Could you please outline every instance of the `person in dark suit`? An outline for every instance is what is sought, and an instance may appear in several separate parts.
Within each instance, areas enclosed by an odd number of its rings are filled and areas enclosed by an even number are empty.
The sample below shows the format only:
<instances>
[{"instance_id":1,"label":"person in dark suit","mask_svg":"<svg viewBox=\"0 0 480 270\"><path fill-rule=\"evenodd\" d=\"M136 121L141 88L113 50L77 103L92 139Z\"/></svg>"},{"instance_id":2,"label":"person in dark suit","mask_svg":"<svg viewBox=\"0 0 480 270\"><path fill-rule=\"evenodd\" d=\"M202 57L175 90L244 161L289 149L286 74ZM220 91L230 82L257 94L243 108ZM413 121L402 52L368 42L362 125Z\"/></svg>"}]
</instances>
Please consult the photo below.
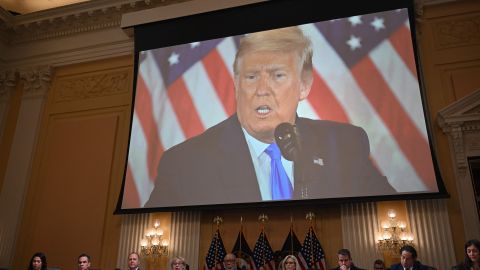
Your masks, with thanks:
<instances>
[{"instance_id":1,"label":"person in dark suit","mask_svg":"<svg viewBox=\"0 0 480 270\"><path fill-rule=\"evenodd\" d=\"M140 257L138 253L136 252L131 252L128 256L128 269L131 270L140 270L139 266L140 262Z\"/></svg>"},{"instance_id":2,"label":"person in dark suit","mask_svg":"<svg viewBox=\"0 0 480 270\"><path fill-rule=\"evenodd\" d=\"M370 151L367 134L362 128L347 124L322 120L314 120L298 117L296 113L298 103L308 97L313 81L312 47L310 41L297 26L254 33L245 36L241 41L234 62L234 79L236 102L236 113L224 121L210 128L203 133L169 149L163 155L160 161L155 186L145 207L164 207L234 203L245 203L276 200L330 198L392 194L396 192L384 176L380 175L369 158ZM283 123L293 124L298 132L300 144L298 158L293 162L281 157L281 163L269 156L277 150L274 134L276 127ZM275 181L282 181L279 186Z\"/></svg>"},{"instance_id":3,"label":"person in dark suit","mask_svg":"<svg viewBox=\"0 0 480 270\"><path fill-rule=\"evenodd\" d=\"M392 270L436 270L436 268L431 266L425 265L424 265L418 260L417 259L417 253L416 249L412 246L408 245L404 246L400 249L400 263L394 264L389 268Z\"/></svg>"},{"instance_id":4,"label":"person in dark suit","mask_svg":"<svg viewBox=\"0 0 480 270\"><path fill-rule=\"evenodd\" d=\"M222 270L246 270L246 266L242 265L241 266L241 261L232 253L227 253L224 258Z\"/></svg>"},{"instance_id":5,"label":"person in dark suit","mask_svg":"<svg viewBox=\"0 0 480 270\"><path fill-rule=\"evenodd\" d=\"M338 267L337 267L332 270L364 270L366 269L362 269L355 266L352 260L351 254L349 250L347 249L341 249L337 252L338 260Z\"/></svg>"},{"instance_id":6,"label":"person in dark suit","mask_svg":"<svg viewBox=\"0 0 480 270\"><path fill-rule=\"evenodd\" d=\"M78 270L89 270L91 266L91 259L90 255L86 254L87 253L83 253L78 256Z\"/></svg>"},{"instance_id":7,"label":"person in dark suit","mask_svg":"<svg viewBox=\"0 0 480 270\"><path fill-rule=\"evenodd\" d=\"M376 270L391 270L388 268L386 268L385 263L384 261L380 259L376 259L373 264L373 269Z\"/></svg>"}]
</instances>

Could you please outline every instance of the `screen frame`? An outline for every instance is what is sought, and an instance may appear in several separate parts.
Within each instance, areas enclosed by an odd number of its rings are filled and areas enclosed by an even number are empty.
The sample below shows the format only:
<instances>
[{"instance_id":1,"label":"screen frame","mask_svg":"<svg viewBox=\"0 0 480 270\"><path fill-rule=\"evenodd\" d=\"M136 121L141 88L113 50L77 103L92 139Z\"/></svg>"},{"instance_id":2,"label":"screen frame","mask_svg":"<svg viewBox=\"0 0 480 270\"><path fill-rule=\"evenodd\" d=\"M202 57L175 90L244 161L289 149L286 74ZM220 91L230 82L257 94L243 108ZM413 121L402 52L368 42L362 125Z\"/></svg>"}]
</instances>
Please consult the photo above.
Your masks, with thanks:
<instances>
[{"instance_id":1,"label":"screen frame","mask_svg":"<svg viewBox=\"0 0 480 270\"><path fill-rule=\"evenodd\" d=\"M405 200L446 198L450 196L447 191L440 173L435 151L433 145L431 120L428 115L428 111L422 73L415 34L415 24L413 0L397 0L389 1L371 0L352 3L348 1L341 0L330 3L328 8L317 1L305 0L298 1L283 0L262 2L176 18L134 26L135 41L134 46L134 73L131 117L133 117L138 70L139 52L150 49L172 46L187 43L243 34L253 32L314 22L403 8L407 8L408 10L415 61L426 125L429 146L438 187L438 192L352 197L284 201L264 201L252 203L221 204L215 205L194 205L188 206L122 209L131 133L132 121L130 123L129 138L122 185L115 213L116 214L192 210L201 210L230 209L250 207L279 207L295 205L311 205L396 200ZM192 31L192 24L197 29L202 29L202 31ZM168 39L162 38L168 35Z\"/></svg>"}]
</instances>

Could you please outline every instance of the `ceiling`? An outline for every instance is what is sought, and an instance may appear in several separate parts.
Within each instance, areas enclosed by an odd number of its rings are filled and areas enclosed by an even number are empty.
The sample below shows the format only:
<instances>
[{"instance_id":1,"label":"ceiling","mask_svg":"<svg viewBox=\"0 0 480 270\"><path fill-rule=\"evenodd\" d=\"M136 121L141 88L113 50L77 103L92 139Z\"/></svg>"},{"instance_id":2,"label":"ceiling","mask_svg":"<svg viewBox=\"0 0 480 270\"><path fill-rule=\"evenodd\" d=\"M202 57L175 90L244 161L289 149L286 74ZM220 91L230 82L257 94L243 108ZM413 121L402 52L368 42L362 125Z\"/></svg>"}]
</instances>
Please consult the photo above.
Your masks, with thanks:
<instances>
[{"instance_id":1,"label":"ceiling","mask_svg":"<svg viewBox=\"0 0 480 270\"><path fill-rule=\"evenodd\" d=\"M88 0L0 0L0 7L15 14L25 14L43 10L59 7L76 3L90 1Z\"/></svg>"}]
</instances>

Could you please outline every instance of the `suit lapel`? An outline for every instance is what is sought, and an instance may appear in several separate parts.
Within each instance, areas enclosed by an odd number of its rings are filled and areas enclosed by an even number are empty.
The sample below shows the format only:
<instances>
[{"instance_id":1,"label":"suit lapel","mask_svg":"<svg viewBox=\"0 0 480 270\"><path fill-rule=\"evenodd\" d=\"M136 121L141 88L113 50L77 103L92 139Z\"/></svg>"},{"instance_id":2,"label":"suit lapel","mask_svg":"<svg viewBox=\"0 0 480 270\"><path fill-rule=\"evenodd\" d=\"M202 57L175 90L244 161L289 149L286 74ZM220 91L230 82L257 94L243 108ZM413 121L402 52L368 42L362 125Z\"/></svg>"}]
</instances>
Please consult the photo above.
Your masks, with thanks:
<instances>
[{"instance_id":1,"label":"suit lapel","mask_svg":"<svg viewBox=\"0 0 480 270\"><path fill-rule=\"evenodd\" d=\"M249 200L252 202L261 200L261 197L255 172L246 140L237 117L235 113L228 121L219 138L219 145L221 153L221 157L228 160L219 161L225 166L219 166L220 179L227 179L222 183L229 185L224 187L230 190L229 194L235 198L235 200L244 201Z\"/></svg>"},{"instance_id":2,"label":"suit lapel","mask_svg":"<svg viewBox=\"0 0 480 270\"><path fill-rule=\"evenodd\" d=\"M326 153L321 151L326 148L319 144L320 140L316 137L320 136L317 131L308 126L307 120L301 118L297 118L296 124L299 135L302 148L301 165L297 162L294 166L295 183L294 198L307 199L311 199L311 195L314 194L318 199L318 196L322 196L322 192L326 192L327 188L321 179L325 177L326 162L325 158L327 158Z\"/></svg>"}]
</instances>

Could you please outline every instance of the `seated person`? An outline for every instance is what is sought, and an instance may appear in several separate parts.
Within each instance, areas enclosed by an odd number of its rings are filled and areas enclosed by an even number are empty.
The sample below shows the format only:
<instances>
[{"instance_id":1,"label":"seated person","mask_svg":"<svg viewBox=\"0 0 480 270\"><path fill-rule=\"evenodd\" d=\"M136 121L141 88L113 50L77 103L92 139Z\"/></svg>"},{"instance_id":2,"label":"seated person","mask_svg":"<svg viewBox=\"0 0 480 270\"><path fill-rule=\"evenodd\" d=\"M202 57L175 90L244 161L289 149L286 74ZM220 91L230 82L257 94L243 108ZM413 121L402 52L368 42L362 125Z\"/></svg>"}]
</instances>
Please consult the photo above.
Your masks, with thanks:
<instances>
[{"instance_id":1,"label":"seated person","mask_svg":"<svg viewBox=\"0 0 480 270\"><path fill-rule=\"evenodd\" d=\"M349 250L347 249L341 249L337 252L338 260L338 267L333 269L336 270L364 270L366 269L362 269L355 266L352 260L351 254Z\"/></svg>"},{"instance_id":2,"label":"seated person","mask_svg":"<svg viewBox=\"0 0 480 270\"><path fill-rule=\"evenodd\" d=\"M476 270L480 269L480 241L476 239L471 239L466 242L464 246L465 254L464 261L458 264L451 269L453 270Z\"/></svg>"},{"instance_id":3,"label":"seated person","mask_svg":"<svg viewBox=\"0 0 480 270\"><path fill-rule=\"evenodd\" d=\"M413 246L408 245L404 246L400 249L401 262L397 264L392 265L390 268L392 270L436 270L436 268L431 266L425 265L424 265L419 261L417 259L417 252Z\"/></svg>"}]
</instances>

